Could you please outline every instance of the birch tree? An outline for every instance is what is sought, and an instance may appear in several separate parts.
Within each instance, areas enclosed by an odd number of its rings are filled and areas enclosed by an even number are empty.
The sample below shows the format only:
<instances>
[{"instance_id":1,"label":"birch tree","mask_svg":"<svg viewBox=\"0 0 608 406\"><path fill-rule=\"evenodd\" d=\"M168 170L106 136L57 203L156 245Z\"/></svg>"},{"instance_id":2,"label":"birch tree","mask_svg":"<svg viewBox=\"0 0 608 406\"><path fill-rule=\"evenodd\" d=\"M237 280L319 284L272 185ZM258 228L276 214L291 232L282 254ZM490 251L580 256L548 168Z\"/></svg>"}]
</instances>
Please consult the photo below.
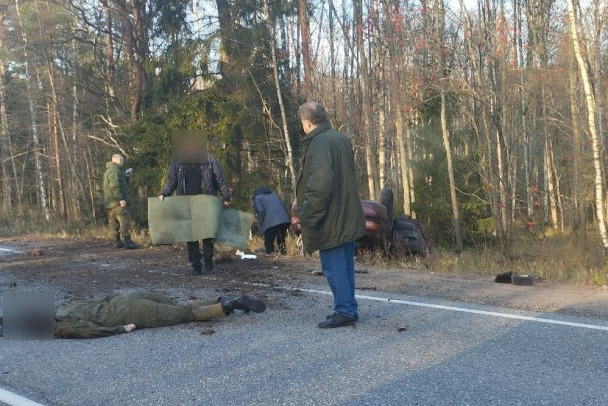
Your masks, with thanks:
<instances>
[{"instance_id":1,"label":"birch tree","mask_svg":"<svg viewBox=\"0 0 608 406\"><path fill-rule=\"evenodd\" d=\"M596 116L596 106L594 93L592 87L586 62L582 54L575 8L574 0L567 0L568 26L571 41L574 53L576 59L585 97L585 104L587 111L587 121L588 129L591 139L591 144L593 157L595 201L595 211L597 218L599 235L603 249L608 252L608 232L605 219L605 207L604 196L605 192L604 179L602 168L602 157L599 137L597 129Z\"/></svg>"},{"instance_id":2,"label":"birch tree","mask_svg":"<svg viewBox=\"0 0 608 406\"><path fill-rule=\"evenodd\" d=\"M43 214L46 221L51 221L51 211L49 203L48 189L44 173L42 158L42 147L40 141L38 126L38 122L29 65L28 44L28 39L26 30L20 10L20 0L15 0L16 15L19 22L23 47L25 79L30 118L31 128L31 132L34 148L35 170L37 175L38 185L40 196L40 203Z\"/></svg>"}]
</instances>

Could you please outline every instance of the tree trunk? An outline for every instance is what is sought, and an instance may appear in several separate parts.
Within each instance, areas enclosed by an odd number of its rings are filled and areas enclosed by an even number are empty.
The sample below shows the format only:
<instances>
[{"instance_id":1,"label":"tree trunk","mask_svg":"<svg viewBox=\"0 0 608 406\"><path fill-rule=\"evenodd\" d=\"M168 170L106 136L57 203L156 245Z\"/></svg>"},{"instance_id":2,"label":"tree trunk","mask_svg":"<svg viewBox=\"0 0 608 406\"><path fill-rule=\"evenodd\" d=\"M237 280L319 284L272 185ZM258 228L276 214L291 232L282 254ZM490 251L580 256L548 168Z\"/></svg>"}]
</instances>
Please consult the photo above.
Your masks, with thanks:
<instances>
[{"instance_id":1,"label":"tree trunk","mask_svg":"<svg viewBox=\"0 0 608 406\"><path fill-rule=\"evenodd\" d=\"M576 98L577 79L576 70L576 61L573 52L570 51L568 61L569 90L568 92L571 122L571 126L573 134L573 164L572 183L574 207L574 213L573 228L575 237L578 243L579 248L586 248L587 244L586 238L585 207L581 184L582 180L580 174L582 166L582 133L579 126L578 115L578 106Z\"/></svg>"},{"instance_id":2,"label":"tree trunk","mask_svg":"<svg viewBox=\"0 0 608 406\"><path fill-rule=\"evenodd\" d=\"M456 191L456 187L449 130L448 126L446 92L447 82L449 78L445 61L444 36L445 12L442 0L437 3L437 36L438 42L436 50L438 53L437 58L439 62L441 75L440 80L440 118L443 142L446 154L446 159L450 192L450 197L452 212L453 232L455 243L455 251L459 253L462 249L462 236L460 226L460 219L459 208Z\"/></svg>"},{"instance_id":3,"label":"tree trunk","mask_svg":"<svg viewBox=\"0 0 608 406\"><path fill-rule=\"evenodd\" d=\"M445 90L442 85L440 90L441 104L441 108L440 116L443 141L446 153L446 157L449 183L453 222L453 230L455 242L455 251L459 253L462 249L462 237L460 227L460 219L458 202L457 198L453 164L452 157L452 151L450 143L450 136L447 122L446 103Z\"/></svg>"},{"instance_id":4,"label":"tree trunk","mask_svg":"<svg viewBox=\"0 0 608 406\"><path fill-rule=\"evenodd\" d=\"M48 190L44 173L42 161L41 145L39 135L35 104L28 61L28 45L27 34L22 20L20 11L19 0L15 0L16 12L20 27L23 46L26 90L28 101L31 125L32 138L35 150L34 156L35 160L35 168L38 181L40 204L46 221L51 221L51 213L48 195Z\"/></svg>"},{"instance_id":5,"label":"tree trunk","mask_svg":"<svg viewBox=\"0 0 608 406\"><path fill-rule=\"evenodd\" d=\"M266 16L268 29L270 34L270 40L272 64L275 88L280 109L282 122L283 132L282 130L287 153L286 159L291 177L291 184L294 195L296 190L296 176L291 141L288 128L288 122L284 105L280 84L278 67L277 65L275 27L268 5L267 0L263 0L264 12Z\"/></svg>"},{"instance_id":6,"label":"tree trunk","mask_svg":"<svg viewBox=\"0 0 608 406\"><path fill-rule=\"evenodd\" d=\"M595 174L594 180L595 192L595 210L598 222L598 228L602 245L604 251L608 251L608 231L606 226L604 204L604 182L602 170L602 160L600 144L596 123L596 110L595 99L588 72L586 63L583 57L579 42L578 29L574 4L574 0L567 0L568 22L570 36L582 81L587 111L587 120L589 133L591 137L593 157L593 163Z\"/></svg>"},{"instance_id":7,"label":"tree trunk","mask_svg":"<svg viewBox=\"0 0 608 406\"><path fill-rule=\"evenodd\" d=\"M5 213L9 213L11 211L13 204L14 193L12 185L12 179L16 174L11 173L11 168L8 162L13 162L13 169L15 169L12 149L12 143L10 137L10 132L8 122L8 117L6 109L6 90L5 86L6 80L6 63L2 50L4 49L4 40L5 32L4 25L5 17L4 10L0 8L0 138L0 163L2 167L2 206Z\"/></svg>"},{"instance_id":8,"label":"tree trunk","mask_svg":"<svg viewBox=\"0 0 608 406\"><path fill-rule=\"evenodd\" d=\"M377 165L373 148L372 121L372 108L371 104L369 75L363 34L362 5L362 0L353 0L356 30L356 36L358 56L358 66L361 77L360 76L362 102L361 113L363 135L362 138L366 141L365 154L369 195L370 200L375 200L377 195Z\"/></svg>"},{"instance_id":9,"label":"tree trunk","mask_svg":"<svg viewBox=\"0 0 608 406\"><path fill-rule=\"evenodd\" d=\"M58 209L60 217L65 220L66 216L66 207L65 190L63 182L63 174L60 155L57 126L57 115L55 110L56 106L47 101L47 114L53 149L53 157L55 169L55 173L57 186L56 193L51 193L55 195L54 202L55 200L54 206L56 211Z\"/></svg>"},{"instance_id":10,"label":"tree trunk","mask_svg":"<svg viewBox=\"0 0 608 406\"><path fill-rule=\"evenodd\" d=\"M112 102L114 108L119 117L124 118L126 115L116 94L115 85L115 77L114 68L115 64L114 53L113 24L113 18L111 10L108 4L108 0L101 0L102 7L105 17L105 37L106 41L105 48L105 83L106 91Z\"/></svg>"},{"instance_id":11,"label":"tree trunk","mask_svg":"<svg viewBox=\"0 0 608 406\"><path fill-rule=\"evenodd\" d=\"M311 98L315 97L315 93L313 87L313 69L310 51L310 27L308 13L308 0L297 0L299 24L300 25L301 45L301 53L303 61L304 73L304 91L303 93L307 100L312 100Z\"/></svg>"}]
</instances>

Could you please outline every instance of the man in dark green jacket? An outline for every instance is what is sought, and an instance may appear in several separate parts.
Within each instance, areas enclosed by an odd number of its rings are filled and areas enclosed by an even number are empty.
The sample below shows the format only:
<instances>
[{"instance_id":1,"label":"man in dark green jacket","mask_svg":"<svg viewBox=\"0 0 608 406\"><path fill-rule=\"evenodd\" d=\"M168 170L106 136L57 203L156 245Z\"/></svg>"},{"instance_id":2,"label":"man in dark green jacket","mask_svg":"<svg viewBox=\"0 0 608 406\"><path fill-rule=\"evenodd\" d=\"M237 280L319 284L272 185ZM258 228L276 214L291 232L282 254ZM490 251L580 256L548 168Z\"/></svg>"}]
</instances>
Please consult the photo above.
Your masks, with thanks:
<instances>
[{"instance_id":1,"label":"man in dark green jacket","mask_svg":"<svg viewBox=\"0 0 608 406\"><path fill-rule=\"evenodd\" d=\"M298 112L306 135L301 141L304 152L301 170L297 183L297 199L299 207L299 215L305 252L320 251L322 269L328 281L334 297L334 313L318 325L321 329L351 325L358 320L357 303L354 295L355 289L354 264L355 241L365 235L365 221L358 193L352 145L346 137L331 128L325 108L320 104L313 101L301 105Z\"/></svg>"},{"instance_id":2,"label":"man in dark green jacket","mask_svg":"<svg viewBox=\"0 0 608 406\"><path fill-rule=\"evenodd\" d=\"M103 178L104 201L108 216L110 228L115 232L115 244L116 248L126 248L130 249L139 248L139 245L134 243L131 239L129 231L129 227L130 219L128 213L128 206L127 183L125 174L122 168L125 159L119 154L114 154L110 162L106 162L106 171ZM121 235L124 240L124 244L121 240Z\"/></svg>"},{"instance_id":3,"label":"man in dark green jacket","mask_svg":"<svg viewBox=\"0 0 608 406\"><path fill-rule=\"evenodd\" d=\"M101 337L130 332L137 328L146 328L159 327L192 322L204 321L213 318L225 317L235 310L252 311L259 313L265 311L265 304L246 295L242 295L232 299L221 297L217 299L205 301L196 301L188 305L181 305L169 298L153 292L137 292L125 295L113 296L95 300L81 300L70 303L58 309L55 315L55 338L88 338Z\"/></svg>"}]
</instances>

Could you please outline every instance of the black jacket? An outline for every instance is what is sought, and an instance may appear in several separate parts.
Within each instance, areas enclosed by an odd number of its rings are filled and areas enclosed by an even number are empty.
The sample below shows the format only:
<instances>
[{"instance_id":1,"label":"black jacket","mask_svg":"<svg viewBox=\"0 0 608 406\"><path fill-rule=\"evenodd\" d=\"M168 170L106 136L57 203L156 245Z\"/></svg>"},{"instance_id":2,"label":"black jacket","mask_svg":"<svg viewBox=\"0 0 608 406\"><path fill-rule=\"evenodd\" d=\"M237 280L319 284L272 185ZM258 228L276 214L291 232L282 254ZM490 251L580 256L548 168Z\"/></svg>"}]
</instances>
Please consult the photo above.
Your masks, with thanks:
<instances>
[{"instance_id":1,"label":"black jacket","mask_svg":"<svg viewBox=\"0 0 608 406\"><path fill-rule=\"evenodd\" d=\"M208 154L207 162L201 165L201 186L202 194L217 195L219 190L225 202L233 197L231 191L225 179L219 162L212 154ZM169 167L167 182L161 194L169 197L174 191L178 195L186 195L185 187L186 183L185 176L184 163L172 162Z\"/></svg>"}]
</instances>

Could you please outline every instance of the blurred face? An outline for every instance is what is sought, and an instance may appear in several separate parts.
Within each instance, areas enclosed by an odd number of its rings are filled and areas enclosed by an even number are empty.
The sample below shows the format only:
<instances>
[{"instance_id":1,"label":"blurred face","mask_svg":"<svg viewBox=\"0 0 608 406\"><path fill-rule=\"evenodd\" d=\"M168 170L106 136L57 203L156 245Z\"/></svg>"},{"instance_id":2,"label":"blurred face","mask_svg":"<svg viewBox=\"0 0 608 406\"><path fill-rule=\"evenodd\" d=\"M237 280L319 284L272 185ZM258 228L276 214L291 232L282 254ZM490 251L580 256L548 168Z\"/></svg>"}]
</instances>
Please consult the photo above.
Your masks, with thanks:
<instances>
[{"instance_id":1,"label":"blurred face","mask_svg":"<svg viewBox=\"0 0 608 406\"><path fill-rule=\"evenodd\" d=\"M174 130L173 139L173 159L178 162L183 163L204 163L207 159L207 135L201 130Z\"/></svg>"}]
</instances>

